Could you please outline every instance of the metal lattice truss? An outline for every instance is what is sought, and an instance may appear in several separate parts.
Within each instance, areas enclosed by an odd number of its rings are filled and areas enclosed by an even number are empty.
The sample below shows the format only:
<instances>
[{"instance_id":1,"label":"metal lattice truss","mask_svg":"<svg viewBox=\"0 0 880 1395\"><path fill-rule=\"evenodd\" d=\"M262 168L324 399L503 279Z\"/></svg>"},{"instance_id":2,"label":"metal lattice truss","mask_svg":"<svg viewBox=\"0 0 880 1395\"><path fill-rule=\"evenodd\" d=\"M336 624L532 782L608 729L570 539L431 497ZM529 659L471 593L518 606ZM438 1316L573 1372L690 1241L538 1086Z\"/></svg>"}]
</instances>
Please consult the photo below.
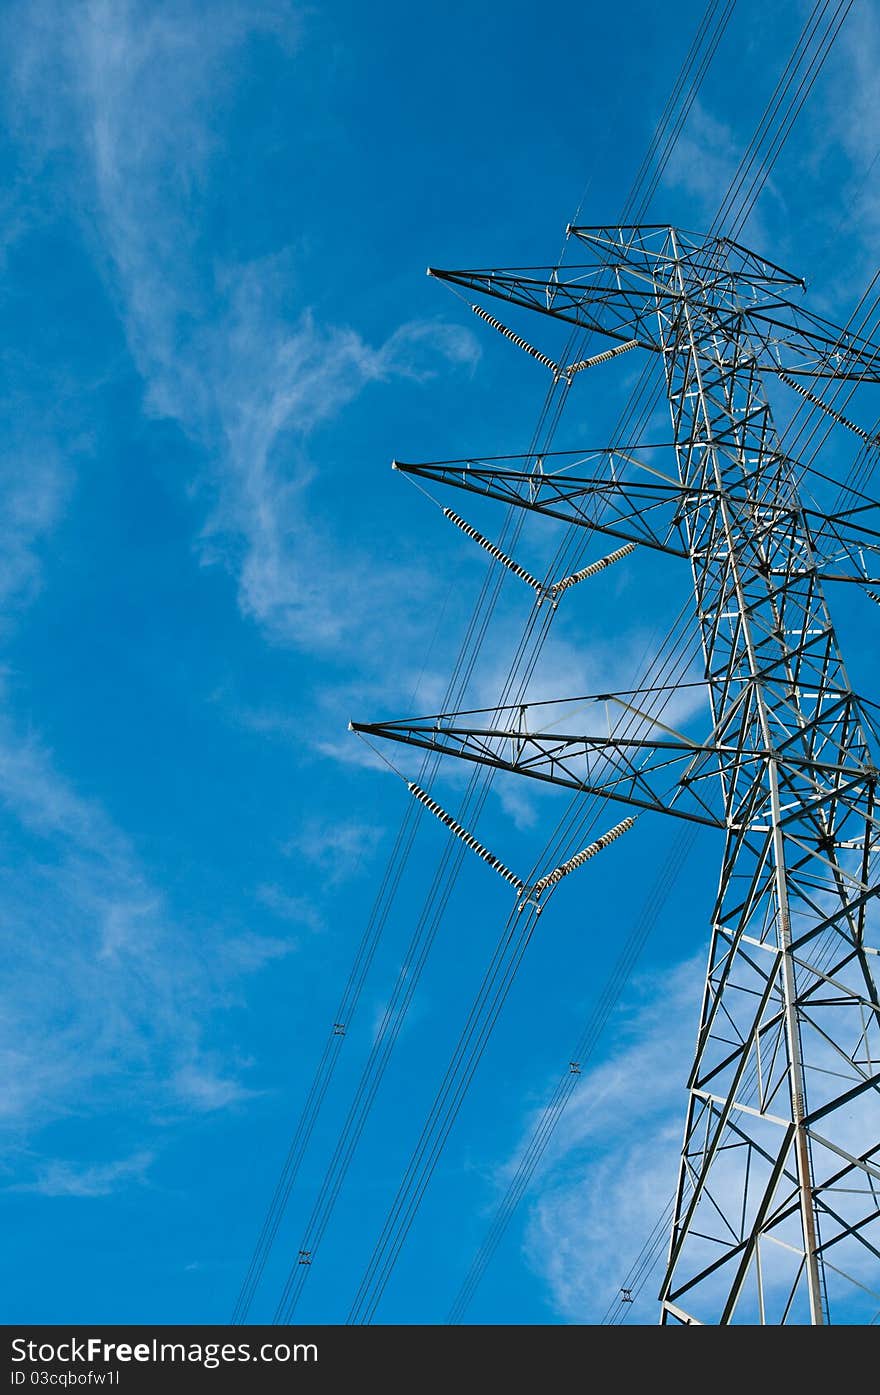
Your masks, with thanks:
<instances>
[{"instance_id":1,"label":"metal lattice truss","mask_svg":"<svg viewBox=\"0 0 880 1395\"><path fill-rule=\"evenodd\" d=\"M802 504L803 470L783 454L761 380L766 371L880 382L880 349L800 310L787 299L798 279L725 239L698 240L668 227L572 229L596 260L567 270L434 273L455 283L642 346L661 354L674 432L670 446L522 460L472 460L398 468L685 558L690 564L711 728L699 742L649 716L636 693L369 725L362 729L390 738L724 829L724 849L689 1097L669 1259L661 1293L662 1321L693 1324L826 1322L864 1292L880 1300L880 1005L873 973L879 941L877 859L880 842L870 706L851 691L824 596L823 579L874 582L877 538L868 507L825 515ZM610 706L633 716L625 738L591 720Z\"/></svg>"},{"instance_id":2,"label":"metal lattice truss","mask_svg":"<svg viewBox=\"0 0 880 1395\"><path fill-rule=\"evenodd\" d=\"M375 723L351 723L352 730L445 754L556 785L721 829L750 827L753 819L752 791L763 765L772 758L780 763L788 802L799 802L807 780L817 775L843 799L852 784L853 769L834 760L835 749L806 758L797 738L774 750L745 746L745 724L730 730L731 742L715 734L699 742L661 722L635 700L663 691L654 689L573 698L564 703L535 703ZM558 732L569 713L580 721L578 734ZM616 734L620 725L626 725L626 735ZM719 795L719 776L726 800Z\"/></svg>"},{"instance_id":3,"label":"metal lattice truss","mask_svg":"<svg viewBox=\"0 0 880 1395\"><path fill-rule=\"evenodd\" d=\"M668 345L659 326L679 322L682 292L678 275L698 283L719 334L736 339L747 317L751 352L760 370L821 378L876 381L880 358L878 346L796 306L785 292L804 288L804 282L725 237L700 238L660 225L623 228L570 228L568 232L587 246L594 257L591 263L558 267L532 267L496 270L428 271L432 275L455 285L494 297L665 355Z\"/></svg>"},{"instance_id":4,"label":"metal lattice truss","mask_svg":"<svg viewBox=\"0 0 880 1395\"><path fill-rule=\"evenodd\" d=\"M612 448L587 452L555 452L551 455L466 459L419 463L394 462L394 469L416 478L453 487L577 525L608 536L682 558L691 557L684 505L719 502L719 491L712 486L684 485L650 460L674 455L674 443L621 450ZM855 582L870 586L880 586L880 505L869 501L830 513L794 501L764 504L765 520L761 531L790 528L793 548L788 567L796 568L801 544L800 570L817 570L823 581ZM745 488L728 491L739 507L748 503ZM735 448L719 441L719 454L735 455ZM603 469L604 474L579 474L582 469ZM812 472L802 471L808 481Z\"/></svg>"}]
</instances>

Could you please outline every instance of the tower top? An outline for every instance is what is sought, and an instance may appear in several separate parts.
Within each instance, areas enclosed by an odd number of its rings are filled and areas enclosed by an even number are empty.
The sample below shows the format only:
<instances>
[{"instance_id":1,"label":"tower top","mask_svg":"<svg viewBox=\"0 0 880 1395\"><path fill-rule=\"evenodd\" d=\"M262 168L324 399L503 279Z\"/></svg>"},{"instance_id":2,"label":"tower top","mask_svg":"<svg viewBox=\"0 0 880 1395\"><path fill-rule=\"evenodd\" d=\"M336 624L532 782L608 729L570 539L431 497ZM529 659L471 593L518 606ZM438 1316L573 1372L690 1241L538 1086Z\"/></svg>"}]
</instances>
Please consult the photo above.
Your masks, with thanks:
<instances>
[{"instance_id":1,"label":"tower top","mask_svg":"<svg viewBox=\"0 0 880 1395\"><path fill-rule=\"evenodd\" d=\"M590 252L591 260L544 266L450 270L428 268L432 276L482 296L486 295L658 353L669 349L670 335L660 324L678 325L687 302L689 313L714 325L724 322L726 339L739 353L750 352L760 371L880 383L880 345L803 308L800 297L805 287L803 279L727 237L683 231L667 224L570 226L567 232Z\"/></svg>"}]
</instances>

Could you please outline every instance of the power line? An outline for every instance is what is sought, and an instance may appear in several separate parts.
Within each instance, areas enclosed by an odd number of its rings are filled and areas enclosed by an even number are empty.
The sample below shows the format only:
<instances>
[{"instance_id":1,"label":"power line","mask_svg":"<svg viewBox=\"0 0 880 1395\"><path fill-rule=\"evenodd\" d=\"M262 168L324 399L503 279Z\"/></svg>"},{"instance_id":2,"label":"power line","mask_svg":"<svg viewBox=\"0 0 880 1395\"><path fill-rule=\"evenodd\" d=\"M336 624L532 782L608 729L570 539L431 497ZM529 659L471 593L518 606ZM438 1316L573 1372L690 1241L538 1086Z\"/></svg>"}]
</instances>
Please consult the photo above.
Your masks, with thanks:
<instances>
[{"instance_id":1,"label":"power line","mask_svg":"<svg viewBox=\"0 0 880 1395\"><path fill-rule=\"evenodd\" d=\"M343 1039L333 1025L295 1134L282 1175L272 1200L236 1308L235 1321L243 1321L247 1316L274 1240L337 1061ZM502 579L490 571L484 581L443 705L454 705L469 678L499 593ZM337 1017L348 1029L390 907L390 900L379 902L378 898L365 933ZM413 842L419 817L408 808L382 883L396 890ZM542 431L546 431L545 446L552 440L567 394L569 384L553 385L546 396L533 441L535 447ZM699 57L703 35L717 8L717 0L711 0L696 43L691 49L676 84L678 88ZM502 529L502 539L516 539L523 522L511 508ZM418 779L430 789L430 777L437 763L429 760L424 763ZM460 850L442 864L453 879L460 864ZM668 104L657 130L666 133L671 109ZM645 176L645 167L637 176L630 198L634 197ZM476 779L469 786L465 803L469 806L476 788ZM732 2L725 5L725 25L732 9ZM581 336L575 333L569 336L572 346ZM537 656L528 668L529 675L533 671ZM544 625L549 626L551 615L547 612ZM716 30L715 47L721 33Z\"/></svg>"},{"instance_id":2,"label":"power line","mask_svg":"<svg viewBox=\"0 0 880 1395\"><path fill-rule=\"evenodd\" d=\"M351 1311L349 1321L369 1321L383 1290L450 1128L458 1106L454 1104L444 1117L443 1095L449 1087L444 1084L432 1110L405 1177L369 1263ZM796 90L791 107L784 113L783 120L789 129L810 89L803 81ZM765 177L782 144L773 140L770 147L770 155L763 163ZM464 1069L462 1097L475 1067L467 1065ZM754 142L754 156L742 166L747 171L758 157L760 145ZM772 132L772 121L780 105L776 102L771 114L771 122L758 124ZM747 198L747 207L757 197L754 181ZM522 955L518 948L514 959L514 974ZM524 950L531 928L520 937ZM430 1141L432 1132L436 1132L436 1141ZM460 1041L457 1054L464 1050ZM454 1077L457 1067L450 1066ZM489 1030L496 1017L491 1016Z\"/></svg>"},{"instance_id":3,"label":"power line","mask_svg":"<svg viewBox=\"0 0 880 1395\"><path fill-rule=\"evenodd\" d=\"M369 1322L412 1223L414 1216L452 1127L533 932L537 918L534 912L527 919L514 911L502 933L413 1154L409 1166L368 1265L349 1316L349 1322ZM653 717L662 712L674 694L675 686L691 663L691 648L682 642L682 615L670 631L667 659L655 658L646 676L649 685L654 669L659 665L662 679L672 664L671 685L664 682L653 689L653 700L646 709ZM583 803L578 815L579 838L586 838L607 804L602 797L593 797ZM618 727L626 735L641 719L626 712ZM560 823L560 829L569 824L576 810L571 807ZM557 857L562 839L554 838ZM570 831L565 841L571 844Z\"/></svg>"},{"instance_id":4,"label":"power line","mask_svg":"<svg viewBox=\"0 0 880 1395\"><path fill-rule=\"evenodd\" d=\"M570 1056L568 1068L562 1073L523 1150L517 1167L453 1303L448 1321L453 1324L460 1323L534 1176L569 1100L584 1080L583 1071L590 1061L613 1010L620 998L632 971L682 869L695 839L696 828L686 828L679 834L652 887L605 985Z\"/></svg>"}]
</instances>

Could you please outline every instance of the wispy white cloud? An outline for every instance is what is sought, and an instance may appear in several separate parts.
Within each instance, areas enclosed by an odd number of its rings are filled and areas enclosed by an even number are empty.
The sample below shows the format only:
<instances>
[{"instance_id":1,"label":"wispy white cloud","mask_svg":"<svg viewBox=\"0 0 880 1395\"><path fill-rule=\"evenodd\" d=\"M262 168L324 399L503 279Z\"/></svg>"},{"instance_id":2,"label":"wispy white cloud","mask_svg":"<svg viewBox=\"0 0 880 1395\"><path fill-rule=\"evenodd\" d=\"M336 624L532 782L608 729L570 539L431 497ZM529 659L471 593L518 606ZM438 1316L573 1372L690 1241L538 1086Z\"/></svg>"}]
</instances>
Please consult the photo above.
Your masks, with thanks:
<instances>
[{"instance_id":1,"label":"wispy white cloud","mask_svg":"<svg viewBox=\"0 0 880 1395\"><path fill-rule=\"evenodd\" d=\"M423 381L442 363L472 368L480 351L470 331L440 320L417 320L400 326L376 346L351 327L320 323L298 293L296 260L289 248L250 262L218 264L205 232L226 119L254 35L269 33L294 55L302 19L294 5L188 4L159 9L143 3L94 0L75 10L41 0L17 11L15 94L19 108L31 112L44 145L71 144L84 176L78 186L81 213L120 312L130 350L145 383L148 411L175 420L207 453L202 485L211 500L199 546L203 561L223 563L236 575L240 610L276 642L330 650L372 634L395 573L333 535L309 506L310 474L299 449L306 434L355 398L369 384L400 376ZM409 583L416 594L429 583L416 575Z\"/></svg>"},{"instance_id":2,"label":"wispy white cloud","mask_svg":"<svg viewBox=\"0 0 880 1395\"><path fill-rule=\"evenodd\" d=\"M685 1081L692 1061L705 963L702 953L660 975L643 976L614 1022L615 1047L600 1064L585 1074L558 1127L546 1159L526 1227L524 1249L529 1264L545 1280L552 1305L567 1321L597 1323L615 1302L637 1258L645 1262L628 1319L652 1324L658 1317L657 1297L668 1240L668 1224L662 1220L676 1185L686 1103ZM870 1284L871 1253L850 1245L842 1264L855 1283L831 1270L827 1278L838 1313L858 1311L860 1281ZM866 1112L843 1114L835 1119L836 1145L860 1157L876 1138L880 1111L869 1104ZM784 1292L792 1277L790 1253L770 1244L761 1255L765 1293ZM816 1032L805 1030L805 1058L812 1081L836 1075L840 1061ZM721 1205L725 1196L741 1198L740 1161L723 1151L713 1165L713 1195ZM797 1247L800 1237L796 1215L777 1235ZM499 1172L499 1187L506 1186L518 1159L518 1151ZM833 1173L839 1165L839 1154L822 1158L820 1166ZM648 1255L653 1256L653 1271L647 1275Z\"/></svg>"},{"instance_id":3,"label":"wispy white cloud","mask_svg":"<svg viewBox=\"0 0 880 1395\"><path fill-rule=\"evenodd\" d=\"M250 933L230 936L225 939L222 948L223 956L233 968L248 972L256 971L273 962L286 957L296 949L296 941L290 938Z\"/></svg>"},{"instance_id":4,"label":"wispy white cloud","mask_svg":"<svg viewBox=\"0 0 880 1395\"><path fill-rule=\"evenodd\" d=\"M202 452L203 529L196 543L202 562L222 564L236 576L240 609L274 641L333 651L358 639L367 653L394 567L377 567L316 522L309 500L312 479L302 443L309 432L371 384L402 377L423 381L442 363L470 370L477 357L474 338L443 321L417 320L400 326L375 345L346 325L320 324L299 292L295 257L289 248L257 260L219 263L205 230L224 146L224 123L255 37L270 38L295 56L301 21L299 8L286 3L189 3L160 8L131 0L91 0L72 9L52 0L12 6L2 22L15 57L8 88L10 121L34 185L41 161L63 154L82 231L119 313L129 350L144 383L147 412L175 420ZM49 1120L137 1097L158 1116L231 1107L249 1095L243 1062L218 1058L207 1043L212 1016L227 1003L231 984L295 949L292 936L181 923L139 861L137 851L95 800L82 798L65 778L53 753L8 716L0 692L0 796L17 849L0 870L0 904L9 973L0 1038L0 1118L7 1129L27 1133ZM0 545L0 601L28 603L40 585L40 550L72 489L72 466L42 433L0 459L0 498L6 523ZM314 905L268 883L257 892L258 902L280 920L315 931L322 923ZM113 1170L52 1163L46 1186L109 1187ZM415 571L410 591L416 603L432 581ZM339 859L355 851L338 843Z\"/></svg>"},{"instance_id":5,"label":"wispy white cloud","mask_svg":"<svg viewBox=\"0 0 880 1395\"><path fill-rule=\"evenodd\" d=\"M143 1104L188 1103L195 1109L224 1105L243 1095L239 1062L209 1063L204 1034L236 975L253 972L286 950L276 941L224 935L224 928L182 923L171 915L164 897L140 867L135 850L98 804L79 795L56 769L50 752L0 715L0 798L6 817L7 837L16 837L15 856L6 858L0 876L0 901L7 972L0 1035L5 1081L0 1098L0 1118L6 1128L27 1132L52 1119L110 1106L137 1090ZM216 950L211 956L203 953L206 939Z\"/></svg>"},{"instance_id":6,"label":"wispy white cloud","mask_svg":"<svg viewBox=\"0 0 880 1395\"><path fill-rule=\"evenodd\" d=\"M693 1052L703 961L701 957L672 969L660 978L642 979L628 1009L616 1021L616 1047L605 1061L585 1074L558 1128L537 1202L532 1207L525 1240L526 1258L547 1283L553 1307L568 1321L599 1323L667 1203L675 1185L685 1099L683 1087ZM652 1278L631 1313L637 1321L656 1321L656 1281Z\"/></svg>"},{"instance_id":7,"label":"wispy white cloud","mask_svg":"<svg viewBox=\"0 0 880 1395\"><path fill-rule=\"evenodd\" d=\"M60 518L71 488L70 476L57 445L37 433L25 444L17 444L0 455L0 509L5 523L0 536L0 607L3 615L2 626L6 631L14 622L14 614L33 600L41 585L42 575L40 551L47 537ZM20 403L14 407L17 416L23 410Z\"/></svg>"},{"instance_id":8,"label":"wispy white cloud","mask_svg":"<svg viewBox=\"0 0 880 1395\"><path fill-rule=\"evenodd\" d=\"M797 270L808 270L799 264L814 235L818 234L812 252L822 275L809 287L810 308L838 316L842 307L852 303L854 284L866 280L876 268L876 237L880 216L880 195L875 174L880 136L880 99L876 77L880 51L880 24L875 6L853 6L837 36L819 77L782 148L773 147L773 162L741 236L748 244ZM687 225L696 227L714 217L740 169L740 161L764 110L756 89L754 106L738 104L727 120L717 113L711 91L697 100L671 154L662 182L667 191L687 194ZM753 171L747 175L737 198L739 205L750 197Z\"/></svg>"},{"instance_id":9,"label":"wispy white cloud","mask_svg":"<svg viewBox=\"0 0 880 1395\"><path fill-rule=\"evenodd\" d=\"M36 1180L18 1186L16 1190L35 1192L47 1197L100 1198L133 1183L143 1183L155 1156L151 1152L143 1151L117 1161L82 1167L62 1160L48 1160L40 1166Z\"/></svg>"},{"instance_id":10,"label":"wispy white cloud","mask_svg":"<svg viewBox=\"0 0 880 1395\"><path fill-rule=\"evenodd\" d=\"M502 811L512 822L515 828L522 831L532 828L537 824L539 815L534 799L529 798L523 785L519 783L514 785L510 782L499 782L496 787L497 796Z\"/></svg>"},{"instance_id":11,"label":"wispy white cloud","mask_svg":"<svg viewBox=\"0 0 880 1395\"><path fill-rule=\"evenodd\" d=\"M835 105L833 125L843 136L852 155L861 160L870 160L876 155L880 136L880 99L876 79L876 67L880 51L880 17L873 7L855 7L838 39L839 54L848 71L847 97Z\"/></svg>"},{"instance_id":12,"label":"wispy white cloud","mask_svg":"<svg viewBox=\"0 0 880 1395\"><path fill-rule=\"evenodd\" d=\"M835 237L848 233L851 247L854 234L855 250L864 249L866 277L876 269L876 243L880 220L880 189L876 175L880 145L880 95L876 75L880 62L880 18L874 6L855 6L838 39L840 71L835 73L835 92L838 98L830 107L828 118L817 131L818 142L826 150L830 142L841 147L846 157L845 175L840 209L835 209ZM851 294L852 268L849 264L847 294Z\"/></svg>"},{"instance_id":13,"label":"wispy white cloud","mask_svg":"<svg viewBox=\"0 0 880 1395\"><path fill-rule=\"evenodd\" d=\"M320 869L326 879L334 883L342 881L355 874L359 867L370 858L383 836L383 828L350 820L336 821L309 819L284 845L282 850L289 855L296 851Z\"/></svg>"},{"instance_id":14,"label":"wispy white cloud","mask_svg":"<svg viewBox=\"0 0 880 1395\"><path fill-rule=\"evenodd\" d=\"M680 221L696 229L710 226L731 191L735 197L728 209L721 232L730 232L731 207L735 217L744 210L753 190L753 179L759 170L758 164L741 170L741 161L763 110L758 103L746 112L738 111L736 128L713 112L705 98L698 98L694 103L685 126L672 150L662 181L664 188L686 194L687 217ZM761 188L759 200L749 211L746 223L748 244L760 252L769 254L769 249L777 244L776 230L784 226L787 210L784 194L772 166ZM768 230L773 225L774 235Z\"/></svg>"},{"instance_id":15,"label":"wispy white cloud","mask_svg":"<svg viewBox=\"0 0 880 1395\"><path fill-rule=\"evenodd\" d=\"M161 894L148 882L128 841L95 801L82 798L58 770L51 751L11 717L7 679L0 683L0 806L4 815L4 839L11 845L0 869L0 917L6 966L0 1032L4 1084L0 1092L0 1122L5 1130L25 1134L51 1119L92 1108L98 1083L112 1095L135 1077L147 1096L158 1098L168 1090L176 1059L199 1059L201 1023L215 993L184 928L172 925ZM70 472L58 450L38 433L0 460L0 495L7 524L0 539L0 598L11 626L42 586L42 553L71 488ZM52 1162L35 1186L43 1192L97 1194L111 1186L116 1165L79 1172L72 1164Z\"/></svg>"},{"instance_id":16,"label":"wispy white cloud","mask_svg":"<svg viewBox=\"0 0 880 1395\"><path fill-rule=\"evenodd\" d=\"M257 899L280 919L302 926L311 931L317 931L323 928L323 921L314 900L287 892L276 884L266 883L259 886L256 892Z\"/></svg>"},{"instance_id":17,"label":"wispy white cloud","mask_svg":"<svg viewBox=\"0 0 880 1395\"><path fill-rule=\"evenodd\" d=\"M692 107L687 123L672 150L663 178L664 184L672 188L684 190L700 209L704 218L711 219L716 212L738 166L742 150L742 141L724 121L718 120L698 98Z\"/></svg>"},{"instance_id":18,"label":"wispy white cloud","mask_svg":"<svg viewBox=\"0 0 880 1395\"><path fill-rule=\"evenodd\" d=\"M388 772L388 766L372 746L344 731L340 722L339 727L342 734L335 738L315 737L313 744L316 754L339 763L344 766ZM394 751L391 757L394 761L398 770L408 778L414 778L414 774L420 762L417 753L405 752L400 756Z\"/></svg>"},{"instance_id":19,"label":"wispy white cloud","mask_svg":"<svg viewBox=\"0 0 880 1395\"><path fill-rule=\"evenodd\" d=\"M211 1068L205 1060L185 1064L175 1073L172 1083L183 1104L189 1109L207 1112L223 1109L252 1097L255 1092L249 1089L238 1080Z\"/></svg>"}]
</instances>

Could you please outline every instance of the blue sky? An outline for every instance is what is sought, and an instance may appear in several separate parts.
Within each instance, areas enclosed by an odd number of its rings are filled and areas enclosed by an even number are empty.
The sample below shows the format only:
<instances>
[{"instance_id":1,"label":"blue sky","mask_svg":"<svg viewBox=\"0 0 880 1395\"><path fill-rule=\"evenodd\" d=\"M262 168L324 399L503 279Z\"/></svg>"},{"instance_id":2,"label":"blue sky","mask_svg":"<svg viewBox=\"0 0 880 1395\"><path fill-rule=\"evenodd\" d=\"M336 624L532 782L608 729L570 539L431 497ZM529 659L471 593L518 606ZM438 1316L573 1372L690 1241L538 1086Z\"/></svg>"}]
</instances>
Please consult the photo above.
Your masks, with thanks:
<instances>
[{"instance_id":1,"label":"blue sky","mask_svg":"<svg viewBox=\"0 0 880 1395\"><path fill-rule=\"evenodd\" d=\"M582 196L582 222L614 221L704 7L581 6L559 22L537 3L477 4L75 3L31 2L2 7L5 96L2 341L7 432L1 458L0 917L6 947L0 1109L7 1321L224 1321L229 1313L408 796L346 730L346 720L428 710L440 699L486 562L387 463L526 449L546 387L542 369L482 326L424 268L552 263ZM556 1322L599 1318L671 1189L693 1033L717 848L702 836L532 1194L470 1311L474 1320ZM554 1083L676 831L643 820L635 833L561 888L541 926L379 1314L382 1321L442 1321L530 1121ZM874 10L857 4L743 237L809 280L812 308L845 320L877 265L880 30ZM341 1321L510 902L509 890L475 859L463 871L298 1316ZM807 12L802 4L741 2L651 208L652 218L696 228L710 220ZM618 567L562 606L535 685L559 695L629 685L641 650L686 599L686 580L663 560ZM268 1319L446 835L423 826L253 1316ZM562 803L498 785L479 833L508 863L528 867ZM601 445L638 371L627 358L573 394L559 446ZM471 687L475 701L493 701L529 606L509 585ZM863 635L868 601L833 597L857 689L875 677ZM521 543L526 566L548 558L555 534L529 526ZM825 465L844 471L853 446L833 437ZM462 776L448 771L438 793L454 805ZM470 511L487 532L497 514Z\"/></svg>"}]
</instances>

